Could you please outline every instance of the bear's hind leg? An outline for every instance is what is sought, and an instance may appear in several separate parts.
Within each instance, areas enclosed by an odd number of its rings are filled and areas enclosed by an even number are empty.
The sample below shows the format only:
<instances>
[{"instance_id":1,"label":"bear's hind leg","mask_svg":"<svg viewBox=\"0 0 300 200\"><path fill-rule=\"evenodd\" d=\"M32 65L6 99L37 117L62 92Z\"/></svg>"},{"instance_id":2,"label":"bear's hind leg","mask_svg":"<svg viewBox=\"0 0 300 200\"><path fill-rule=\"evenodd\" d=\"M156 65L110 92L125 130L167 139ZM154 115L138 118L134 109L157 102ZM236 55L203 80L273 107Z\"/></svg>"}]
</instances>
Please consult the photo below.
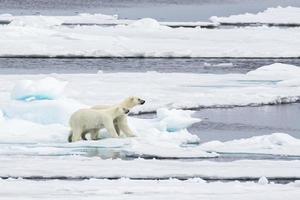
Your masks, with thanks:
<instances>
[{"instance_id":1,"label":"bear's hind leg","mask_svg":"<svg viewBox=\"0 0 300 200\"><path fill-rule=\"evenodd\" d=\"M80 131L73 131L72 138L72 142L80 141L81 139L82 132Z\"/></svg>"},{"instance_id":2,"label":"bear's hind leg","mask_svg":"<svg viewBox=\"0 0 300 200\"><path fill-rule=\"evenodd\" d=\"M99 138L98 137L98 133L99 129L92 129L91 131L90 129L91 139L94 140L98 140Z\"/></svg>"},{"instance_id":3,"label":"bear's hind leg","mask_svg":"<svg viewBox=\"0 0 300 200\"><path fill-rule=\"evenodd\" d=\"M71 130L68 136L68 142L72 142L72 138L73 132Z\"/></svg>"}]
</instances>

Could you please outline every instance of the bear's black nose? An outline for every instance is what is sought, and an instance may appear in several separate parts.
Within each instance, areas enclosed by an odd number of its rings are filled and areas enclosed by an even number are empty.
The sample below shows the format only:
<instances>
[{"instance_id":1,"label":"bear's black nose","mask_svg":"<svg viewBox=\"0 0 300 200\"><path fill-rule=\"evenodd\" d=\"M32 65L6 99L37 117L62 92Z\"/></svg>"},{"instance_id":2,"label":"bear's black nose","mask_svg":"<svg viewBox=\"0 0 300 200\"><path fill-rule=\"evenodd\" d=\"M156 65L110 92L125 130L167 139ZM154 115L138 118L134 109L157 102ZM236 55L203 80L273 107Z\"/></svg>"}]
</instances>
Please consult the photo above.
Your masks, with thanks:
<instances>
[{"instance_id":1,"label":"bear's black nose","mask_svg":"<svg viewBox=\"0 0 300 200\"><path fill-rule=\"evenodd\" d=\"M145 100L140 100L141 105L143 105L145 102Z\"/></svg>"}]
</instances>

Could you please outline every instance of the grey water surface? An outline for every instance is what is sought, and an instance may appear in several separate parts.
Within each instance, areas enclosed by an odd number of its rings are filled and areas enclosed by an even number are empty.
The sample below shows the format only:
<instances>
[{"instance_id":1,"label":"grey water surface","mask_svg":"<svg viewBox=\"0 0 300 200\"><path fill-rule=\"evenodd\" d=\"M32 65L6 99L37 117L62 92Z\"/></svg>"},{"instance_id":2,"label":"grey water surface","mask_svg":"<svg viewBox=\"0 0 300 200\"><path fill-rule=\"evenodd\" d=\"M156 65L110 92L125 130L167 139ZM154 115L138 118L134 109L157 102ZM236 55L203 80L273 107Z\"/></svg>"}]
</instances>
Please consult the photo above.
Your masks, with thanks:
<instances>
[{"instance_id":1,"label":"grey water surface","mask_svg":"<svg viewBox=\"0 0 300 200\"><path fill-rule=\"evenodd\" d=\"M0 13L10 13L16 15L30 15L34 14L53 15L72 15L80 13L93 13L114 14L118 14L120 18L136 19L148 17L163 21L207 21L212 16L226 16L248 12L256 13L264 10L269 7L286 6L300 6L300 0L217 0L0 0Z\"/></svg>"},{"instance_id":2,"label":"grey water surface","mask_svg":"<svg viewBox=\"0 0 300 200\"><path fill-rule=\"evenodd\" d=\"M90 59L74 58L0 58L0 74L29 74L52 73L97 73L100 69L104 72L141 72L154 71L166 73L174 72L187 73L210 73L214 74L235 73L245 73L263 66L278 63L292 64L293 65L300 66L300 58L264 58L254 59L236 58L232 59L218 58L152 58L94 58Z\"/></svg>"}]
</instances>

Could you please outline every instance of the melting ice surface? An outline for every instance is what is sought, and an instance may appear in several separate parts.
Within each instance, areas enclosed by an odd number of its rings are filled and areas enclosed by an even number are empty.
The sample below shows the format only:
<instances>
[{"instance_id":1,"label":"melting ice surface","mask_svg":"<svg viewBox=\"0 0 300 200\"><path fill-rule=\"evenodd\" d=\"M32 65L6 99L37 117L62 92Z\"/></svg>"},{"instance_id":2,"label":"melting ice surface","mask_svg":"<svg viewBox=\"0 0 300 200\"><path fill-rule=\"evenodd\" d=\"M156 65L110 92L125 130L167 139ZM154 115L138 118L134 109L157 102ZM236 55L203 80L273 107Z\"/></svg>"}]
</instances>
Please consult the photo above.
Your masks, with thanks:
<instances>
[{"instance_id":1,"label":"melting ice surface","mask_svg":"<svg viewBox=\"0 0 300 200\"><path fill-rule=\"evenodd\" d=\"M130 156L144 155L148 156L182 158L207 157L219 156L216 152L262 153L286 155L300 155L299 148L299 140L283 133L226 142L212 142L201 144L201 138L188 132L187 127L202 120L192 117L193 111L179 110L183 108L208 107L221 107L286 103L299 102L300 90L300 84L299 80L300 72L299 67L285 64L274 64L260 68L245 74L224 74L220 75L210 74L159 73L155 72L141 73L120 73L76 74L30 75L1 75L0 95L1 101L0 139L2 143L11 143L8 145L2 144L1 154L10 154L14 153L27 154L57 155L62 154L86 154L88 150L99 150L112 149ZM129 117L129 123L137 136L133 138L120 138L116 139L108 138L105 131L100 132L103 139L96 141L82 141L70 144L66 142L69 133L68 120L71 114L78 109L97 104L113 104L128 96L137 94L148 101L147 103L132 110L133 113L148 111L157 111L157 116L153 119L141 119L134 117ZM46 97L42 99L38 97Z\"/></svg>"}]
</instances>

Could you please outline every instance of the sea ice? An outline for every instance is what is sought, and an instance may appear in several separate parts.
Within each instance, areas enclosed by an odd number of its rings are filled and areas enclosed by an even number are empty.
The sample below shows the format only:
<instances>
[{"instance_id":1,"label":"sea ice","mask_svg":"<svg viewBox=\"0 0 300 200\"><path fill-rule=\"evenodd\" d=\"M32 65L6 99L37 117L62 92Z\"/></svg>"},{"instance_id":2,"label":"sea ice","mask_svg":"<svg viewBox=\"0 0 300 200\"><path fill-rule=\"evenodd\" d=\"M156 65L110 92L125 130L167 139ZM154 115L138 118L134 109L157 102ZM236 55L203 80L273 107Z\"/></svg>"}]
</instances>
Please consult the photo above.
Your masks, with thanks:
<instances>
[{"instance_id":1,"label":"sea ice","mask_svg":"<svg viewBox=\"0 0 300 200\"><path fill-rule=\"evenodd\" d=\"M243 200L264 199L269 198L273 200L280 200L284 198L291 200L297 200L300 194L299 186L296 182L284 185L280 184L273 184L261 185L254 182L216 182L208 183L202 180L196 179L191 179L184 181L180 181L176 179L164 180L131 180L127 179L111 180L105 180L91 179L78 181L74 180L65 181L61 180L38 181L19 179L10 179L6 180L0 180L0 188L1 186L0 196L6 199L16 199L20 197L30 200L37 199L71 199L76 200L78 199L95 200L101 197L108 200L139 199L147 200L160 199L200 199L231 200L236 199Z\"/></svg>"},{"instance_id":2,"label":"sea ice","mask_svg":"<svg viewBox=\"0 0 300 200\"><path fill-rule=\"evenodd\" d=\"M44 24L44 18L37 16L32 16L32 23L25 26L21 23L14 23L0 26L0 56L38 56L53 57L57 56L72 57L161 57L299 57L300 47L299 41L300 33L299 28L294 28L284 29L273 27L256 27L225 29L182 28L173 29L163 25L153 19L143 19L132 22L128 25L108 26L40 26L35 24Z\"/></svg>"},{"instance_id":3,"label":"sea ice","mask_svg":"<svg viewBox=\"0 0 300 200\"><path fill-rule=\"evenodd\" d=\"M229 141L225 142L215 141L208 142L201 145L202 150L219 152L226 153L250 153L267 154L290 155L295 155L300 156L300 140L293 137L287 134L281 133L274 133L270 135L265 135L248 138Z\"/></svg>"},{"instance_id":4,"label":"sea ice","mask_svg":"<svg viewBox=\"0 0 300 200\"><path fill-rule=\"evenodd\" d=\"M279 160L240 160L229 162L195 160L191 161L174 160L146 159L123 160L119 159L102 159L98 157L70 156L47 156L1 155L0 158L1 163L0 168L0 177L40 177L47 178L56 177L77 178L115 178L150 179L160 179L179 178L183 179L192 178L210 178L223 179L230 178L239 179L254 178L258 181L260 177L264 176L269 179L284 178L300 178L300 173L299 169L300 165L300 160L287 161Z\"/></svg>"},{"instance_id":5,"label":"sea ice","mask_svg":"<svg viewBox=\"0 0 300 200\"><path fill-rule=\"evenodd\" d=\"M192 118L193 111L178 110L182 108L221 107L236 106L257 105L295 102L299 101L300 89L297 79L300 75L299 68L292 65L274 64L256 69L246 74L208 74L164 73L151 72L145 73L117 73L75 74L27 75L1 75L0 94L1 105L0 136L2 142L19 143L43 143L50 148L56 145L78 148L85 146L109 148L118 148L122 151L126 151L126 155L139 156L170 157L178 158L197 157L217 157L217 153L208 153L206 151L223 152L266 153L271 154L294 155L300 155L298 140L284 134L276 134L236 141L230 141L226 143L214 142L198 145L201 140L196 135L192 135L186 128L195 123L199 123L200 119ZM98 141L84 141L73 144L66 143L69 132L68 121L71 114L76 110L81 108L99 104L114 104L119 102L124 98L133 95L146 99L147 104L131 109L132 114L147 111L157 111L157 117L153 119L139 119L135 117L129 117L129 124L138 136L134 138L106 139ZM30 151L31 153L40 150L36 145ZM107 137L106 131L101 131L101 137ZM81 154L77 150L69 149L76 154Z\"/></svg>"},{"instance_id":6,"label":"sea ice","mask_svg":"<svg viewBox=\"0 0 300 200\"><path fill-rule=\"evenodd\" d=\"M232 15L228 17L218 17L214 16L210 18L212 22L219 23L262 23L283 24L300 24L300 8L298 7L293 7L289 6L287 7L283 7L277 6L279 7L269 8L262 12L255 14L248 13L236 15Z\"/></svg>"}]
</instances>

